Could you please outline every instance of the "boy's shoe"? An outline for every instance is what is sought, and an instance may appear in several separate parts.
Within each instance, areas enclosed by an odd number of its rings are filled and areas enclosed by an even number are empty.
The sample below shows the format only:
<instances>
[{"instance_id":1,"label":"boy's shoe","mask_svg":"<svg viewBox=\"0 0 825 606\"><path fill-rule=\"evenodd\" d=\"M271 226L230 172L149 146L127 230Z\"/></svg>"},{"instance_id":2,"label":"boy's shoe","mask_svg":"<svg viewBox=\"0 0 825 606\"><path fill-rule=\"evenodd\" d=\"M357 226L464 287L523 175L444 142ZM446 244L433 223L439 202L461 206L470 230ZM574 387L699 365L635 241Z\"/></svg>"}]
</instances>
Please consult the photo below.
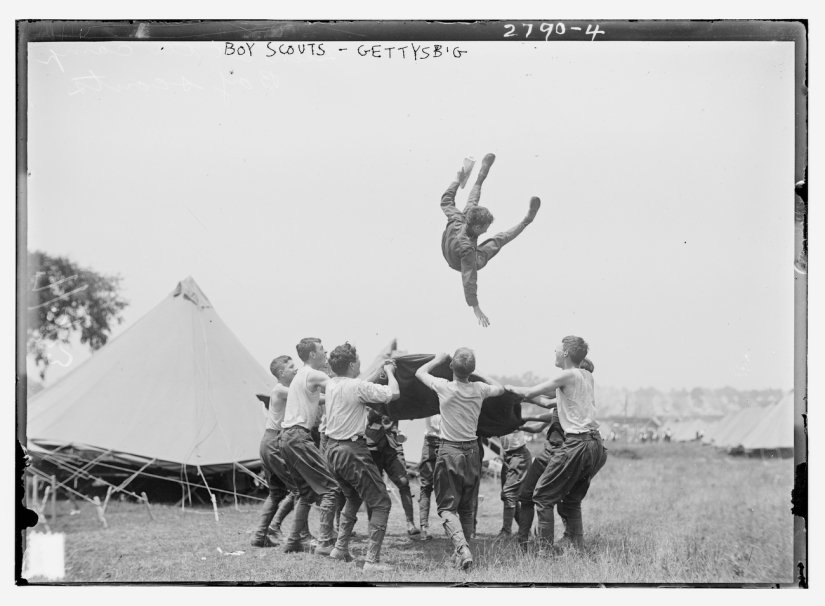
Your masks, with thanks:
<instances>
[{"instance_id":1,"label":"boy's shoe","mask_svg":"<svg viewBox=\"0 0 825 606\"><path fill-rule=\"evenodd\" d=\"M428 540L432 540L433 536L429 534L429 530L427 526L422 526L421 529L421 533L420 540L423 541Z\"/></svg>"},{"instance_id":2,"label":"boy's shoe","mask_svg":"<svg viewBox=\"0 0 825 606\"><path fill-rule=\"evenodd\" d=\"M384 564L377 562L365 562L363 570L366 572L393 572L394 568Z\"/></svg>"},{"instance_id":3,"label":"boy's shoe","mask_svg":"<svg viewBox=\"0 0 825 606\"><path fill-rule=\"evenodd\" d=\"M508 540L512 538L513 536L512 532L503 529L496 535L495 540L499 541L504 540Z\"/></svg>"},{"instance_id":4,"label":"boy's shoe","mask_svg":"<svg viewBox=\"0 0 825 606\"><path fill-rule=\"evenodd\" d=\"M277 527L270 526L268 530L268 535L271 540L278 542L282 541L284 539L283 534L280 528L275 528Z\"/></svg>"},{"instance_id":5,"label":"boy's shoe","mask_svg":"<svg viewBox=\"0 0 825 606\"><path fill-rule=\"evenodd\" d=\"M413 536L422 534L421 533L421 531L415 526L414 522L410 521L407 521L407 531L408 535Z\"/></svg>"},{"instance_id":6,"label":"boy's shoe","mask_svg":"<svg viewBox=\"0 0 825 606\"><path fill-rule=\"evenodd\" d=\"M528 213L523 221L524 224L532 223L540 207L541 203L540 199L537 197L532 197L529 204L529 209Z\"/></svg>"},{"instance_id":7,"label":"boy's shoe","mask_svg":"<svg viewBox=\"0 0 825 606\"><path fill-rule=\"evenodd\" d=\"M496 158L494 154L490 153L483 158L482 163L477 179L483 181L486 177L488 173L490 168L494 162Z\"/></svg>"},{"instance_id":8,"label":"boy's shoe","mask_svg":"<svg viewBox=\"0 0 825 606\"><path fill-rule=\"evenodd\" d=\"M294 541L287 540L283 548L283 553L307 553L311 552L314 546L310 541Z\"/></svg>"},{"instance_id":9,"label":"boy's shoe","mask_svg":"<svg viewBox=\"0 0 825 606\"><path fill-rule=\"evenodd\" d=\"M341 561L348 562L352 562L353 558L350 552L341 550L337 548L333 548L330 554L330 558Z\"/></svg>"},{"instance_id":10,"label":"boy's shoe","mask_svg":"<svg viewBox=\"0 0 825 606\"><path fill-rule=\"evenodd\" d=\"M324 556L330 556L334 549L334 542L330 542L329 544L325 545L319 542L319 544L315 547L314 552L315 555Z\"/></svg>"},{"instance_id":11,"label":"boy's shoe","mask_svg":"<svg viewBox=\"0 0 825 606\"><path fill-rule=\"evenodd\" d=\"M270 536L265 536L262 538L253 538L250 544L254 547L265 548L269 548L278 546L278 543L273 540Z\"/></svg>"},{"instance_id":12,"label":"boy's shoe","mask_svg":"<svg viewBox=\"0 0 825 606\"><path fill-rule=\"evenodd\" d=\"M571 551L582 551L584 548L584 542L582 537L573 538L569 535L564 535L560 540L553 545L553 551L557 556Z\"/></svg>"},{"instance_id":13,"label":"boy's shoe","mask_svg":"<svg viewBox=\"0 0 825 606\"><path fill-rule=\"evenodd\" d=\"M468 570L473 564L473 559L472 554L468 546L463 546L455 555L456 564L460 569L464 570Z\"/></svg>"}]
</instances>

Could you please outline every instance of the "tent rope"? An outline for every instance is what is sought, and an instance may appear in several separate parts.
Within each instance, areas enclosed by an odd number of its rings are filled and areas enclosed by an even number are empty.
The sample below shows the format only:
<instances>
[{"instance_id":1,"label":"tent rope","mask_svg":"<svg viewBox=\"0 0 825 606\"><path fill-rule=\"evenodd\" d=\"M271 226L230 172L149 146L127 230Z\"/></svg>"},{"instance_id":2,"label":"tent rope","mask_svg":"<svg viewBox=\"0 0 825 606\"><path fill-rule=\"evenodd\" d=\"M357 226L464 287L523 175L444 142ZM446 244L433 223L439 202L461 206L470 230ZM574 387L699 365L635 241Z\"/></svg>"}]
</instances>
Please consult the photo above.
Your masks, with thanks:
<instances>
[{"instance_id":1,"label":"tent rope","mask_svg":"<svg viewBox=\"0 0 825 606\"><path fill-rule=\"evenodd\" d=\"M166 476L143 472L141 475L146 477L174 482L186 487L204 488L203 485ZM119 466L111 463L99 462L96 466L104 467L120 471L130 472L134 470L128 468ZM246 498L265 502L266 498L250 495L242 495ZM214 492L231 494L233 492L216 488L210 488ZM72 455L61 453L61 456L74 458L84 460L76 455ZM190 491L190 505L191 503L191 489ZM63 463L69 465L68 461ZM51 461L56 464L58 461Z\"/></svg>"}]
</instances>

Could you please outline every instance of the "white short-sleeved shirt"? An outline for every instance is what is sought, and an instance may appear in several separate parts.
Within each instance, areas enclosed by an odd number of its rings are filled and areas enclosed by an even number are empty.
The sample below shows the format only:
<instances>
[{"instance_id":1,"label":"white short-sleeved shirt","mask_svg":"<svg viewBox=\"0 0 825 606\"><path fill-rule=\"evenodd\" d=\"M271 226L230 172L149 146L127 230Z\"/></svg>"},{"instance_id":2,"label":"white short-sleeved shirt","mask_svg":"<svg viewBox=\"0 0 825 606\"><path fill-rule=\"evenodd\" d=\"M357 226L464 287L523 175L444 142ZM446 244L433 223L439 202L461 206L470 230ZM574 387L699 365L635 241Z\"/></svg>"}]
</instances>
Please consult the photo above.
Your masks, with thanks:
<instances>
[{"instance_id":1,"label":"white short-sleeved shirt","mask_svg":"<svg viewBox=\"0 0 825 606\"><path fill-rule=\"evenodd\" d=\"M459 442L476 440L478 421L483 400L492 395L494 387L482 382L466 382L448 381L442 378L432 377L430 383L431 388L435 391L439 398L441 422L440 431L440 437L445 440Z\"/></svg>"},{"instance_id":2,"label":"white short-sleeved shirt","mask_svg":"<svg viewBox=\"0 0 825 606\"><path fill-rule=\"evenodd\" d=\"M425 436L440 437L441 417L440 415L434 415L425 419Z\"/></svg>"},{"instance_id":3,"label":"white short-sleeved shirt","mask_svg":"<svg viewBox=\"0 0 825 606\"><path fill-rule=\"evenodd\" d=\"M347 440L357 436L363 436L367 425L368 412L366 404L375 403L389 403L392 399L393 394L390 387L376 384L359 379L344 377L335 377L327 384L326 393L326 421L325 432L328 437L337 440Z\"/></svg>"},{"instance_id":4,"label":"white short-sleeved shirt","mask_svg":"<svg viewBox=\"0 0 825 606\"><path fill-rule=\"evenodd\" d=\"M559 421L565 433L587 433L600 427L596 419L595 412L595 385L593 376L589 371L574 368L575 381L567 396L562 389L557 388L556 393L558 405Z\"/></svg>"},{"instance_id":5,"label":"white short-sleeved shirt","mask_svg":"<svg viewBox=\"0 0 825 606\"><path fill-rule=\"evenodd\" d=\"M524 431L518 430L514 432L500 437L501 444L504 451L511 451L524 446L526 442Z\"/></svg>"},{"instance_id":6,"label":"white short-sleeved shirt","mask_svg":"<svg viewBox=\"0 0 825 606\"><path fill-rule=\"evenodd\" d=\"M269 407L267 413L266 429L281 430L284 418L286 406L286 398L279 398L276 394L279 386L274 387L270 394Z\"/></svg>"}]
</instances>

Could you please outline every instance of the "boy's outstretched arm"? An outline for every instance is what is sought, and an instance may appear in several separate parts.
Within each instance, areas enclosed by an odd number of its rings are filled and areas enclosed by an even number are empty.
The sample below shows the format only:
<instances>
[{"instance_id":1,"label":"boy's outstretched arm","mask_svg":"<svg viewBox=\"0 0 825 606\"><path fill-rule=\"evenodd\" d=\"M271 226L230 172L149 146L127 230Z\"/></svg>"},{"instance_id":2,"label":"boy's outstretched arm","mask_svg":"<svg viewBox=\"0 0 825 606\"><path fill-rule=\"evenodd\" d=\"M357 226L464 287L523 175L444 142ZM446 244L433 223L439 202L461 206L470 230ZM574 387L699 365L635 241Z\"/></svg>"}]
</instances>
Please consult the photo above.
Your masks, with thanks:
<instances>
[{"instance_id":1,"label":"boy's outstretched arm","mask_svg":"<svg viewBox=\"0 0 825 606\"><path fill-rule=\"evenodd\" d=\"M311 389L318 387L323 394L330 379L330 377L325 373L318 370L311 370L307 376L307 386Z\"/></svg>"},{"instance_id":2,"label":"boy's outstretched arm","mask_svg":"<svg viewBox=\"0 0 825 606\"><path fill-rule=\"evenodd\" d=\"M522 416L522 422L531 422L550 423L553 417L553 413L543 413L538 415L534 415Z\"/></svg>"},{"instance_id":3,"label":"boy's outstretched arm","mask_svg":"<svg viewBox=\"0 0 825 606\"><path fill-rule=\"evenodd\" d=\"M553 409L557 407L557 404L555 396L553 397L542 396L538 396L528 400L524 401L536 405L542 408L549 409Z\"/></svg>"},{"instance_id":4,"label":"boy's outstretched arm","mask_svg":"<svg viewBox=\"0 0 825 606\"><path fill-rule=\"evenodd\" d=\"M504 388L498 381L487 375L482 374L478 372L474 372L473 374L480 379L485 383L493 387L493 391L491 393L491 397L502 395L505 391Z\"/></svg>"},{"instance_id":5,"label":"boy's outstretched arm","mask_svg":"<svg viewBox=\"0 0 825 606\"><path fill-rule=\"evenodd\" d=\"M447 353L442 352L437 355L429 362L428 362L417 369L415 374L416 378L426 385L427 387L432 388L432 382L433 376L429 374L434 367L451 357Z\"/></svg>"},{"instance_id":6,"label":"boy's outstretched arm","mask_svg":"<svg viewBox=\"0 0 825 606\"><path fill-rule=\"evenodd\" d=\"M519 430L530 433L541 433L550 423L543 423L539 425L523 425L519 427ZM526 421L528 419L522 418L523 421Z\"/></svg>"},{"instance_id":7,"label":"boy's outstretched arm","mask_svg":"<svg viewBox=\"0 0 825 606\"><path fill-rule=\"evenodd\" d=\"M466 303L471 306L477 319L482 327L487 327L490 323L489 319L480 308L477 295L477 279L476 256L476 251L468 248L466 251L461 251L461 271L462 281Z\"/></svg>"},{"instance_id":8,"label":"boy's outstretched arm","mask_svg":"<svg viewBox=\"0 0 825 606\"><path fill-rule=\"evenodd\" d=\"M567 386L573 379L574 375L571 370L564 370L554 379L549 380L532 387L518 387L510 385L505 386L506 390L521 395L527 400L531 400L537 396L546 395L555 395L555 390Z\"/></svg>"}]
</instances>

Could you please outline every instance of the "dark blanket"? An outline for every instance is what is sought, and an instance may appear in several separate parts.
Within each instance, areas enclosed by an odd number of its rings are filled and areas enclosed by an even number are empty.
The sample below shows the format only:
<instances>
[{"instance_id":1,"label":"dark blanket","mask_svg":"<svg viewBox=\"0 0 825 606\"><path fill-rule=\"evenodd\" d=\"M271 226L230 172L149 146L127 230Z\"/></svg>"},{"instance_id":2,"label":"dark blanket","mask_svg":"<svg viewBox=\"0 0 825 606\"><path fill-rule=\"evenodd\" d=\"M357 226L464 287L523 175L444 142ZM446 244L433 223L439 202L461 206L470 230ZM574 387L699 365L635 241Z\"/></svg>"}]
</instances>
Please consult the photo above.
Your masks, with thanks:
<instances>
[{"instance_id":1,"label":"dark blanket","mask_svg":"<svg viewBox=\"0 0 825 606\"><path fill-rule=\"evenodd\" d=\"M401 397L397 400L393 401L386 405L370 405L375 409L395 420L407 420L424 418L440 413L437 394L427 387L415 377L416 370L433 359L434 355L424 354L402 356L395 358L397 365L396 377L399 383ZM521 405L522 397L506 391L503 395L489 398L483 402L478 424L478 437L495 437L513 433L521 424ZM435 367L431 372L431 375L449 380L454 377L447 361ZM387 384L386 377L377 381L382 384ZM474 381L480 380L473 374L469 380Z\"/></svg>"}]
</instances>

